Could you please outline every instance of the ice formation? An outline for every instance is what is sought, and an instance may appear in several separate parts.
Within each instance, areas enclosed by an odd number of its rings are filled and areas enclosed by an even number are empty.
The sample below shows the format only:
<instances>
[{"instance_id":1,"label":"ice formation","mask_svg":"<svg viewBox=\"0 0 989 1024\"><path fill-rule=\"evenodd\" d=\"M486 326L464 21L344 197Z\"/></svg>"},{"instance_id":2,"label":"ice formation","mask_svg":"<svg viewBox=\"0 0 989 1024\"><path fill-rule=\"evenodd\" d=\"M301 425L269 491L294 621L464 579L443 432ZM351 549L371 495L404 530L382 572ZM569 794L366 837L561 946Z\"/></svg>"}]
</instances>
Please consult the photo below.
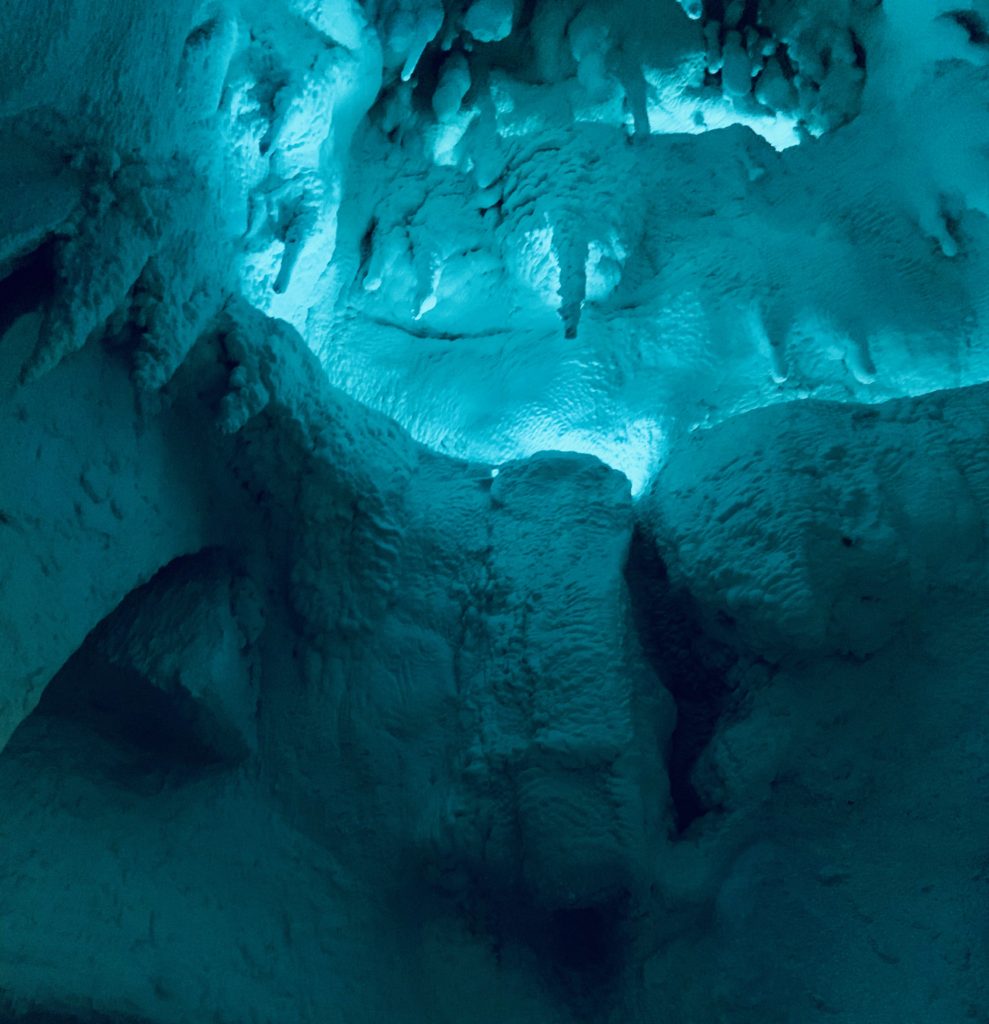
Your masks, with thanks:
<instances>
[{"instance_id":1,"label":"ice formation","mask_svg":"<svg viewBox=\"0 0 989 1024\"><path fill-rule=\"evenodd\" d=\"M318 0L57 0L0 7L0 709L0 1021L4 1024L279 1023L786 1024L989 1020L985 893L989 416L989 8L976 0Z\"/></svg>"}]
</instances>

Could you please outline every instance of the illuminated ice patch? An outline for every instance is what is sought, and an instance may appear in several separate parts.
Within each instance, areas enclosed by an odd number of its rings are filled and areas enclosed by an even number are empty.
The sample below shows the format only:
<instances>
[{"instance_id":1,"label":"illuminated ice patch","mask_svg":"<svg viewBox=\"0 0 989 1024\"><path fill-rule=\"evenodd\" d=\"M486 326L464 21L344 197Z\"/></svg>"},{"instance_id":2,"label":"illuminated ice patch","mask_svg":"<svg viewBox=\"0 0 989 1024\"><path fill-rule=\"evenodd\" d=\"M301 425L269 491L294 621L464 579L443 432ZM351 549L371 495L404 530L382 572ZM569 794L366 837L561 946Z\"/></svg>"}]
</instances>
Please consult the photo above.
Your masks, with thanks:
<instances>
[{"instance_id":1,"label":"illuminated ice patch","mask_svg":"<svg viewBox=\"0 0 989 1024\"><path fill-rule=\"evenodd\" d=\"M614 231L606 241L592 239L588 246L588 252L585 267L587 301L601 301L608 297L619 283L628 254L626 249L618 235Z\"/></svg>"},{"instance_id":2,"label":"illuminated ice patch","mask_svg":"<svg viewBox=\"0 0 989 1024\"><path fill-rule=\"evenodd\" d=\"M643 492L658 469L662 459L663 434L658 422L645 418L640 418L605 432L584 428L558 426L544 420L523 425L514 438L515 453L501 461L527 457L542 451L559 451L593 455L628 478L633 499Z\"/></svg>"},{"instance_id":3,"label":"illuminated ice patch","mask_svg":"<svg viewBox=\"0 0 989 1024\"><path fill-rule=\"evenodd\" d=\"M550 309L558 309L560 300L561 273L559 259L554 246L554 230L543 214L543 225L529 229L522 236L522 243L510 257L516 277Z\"/></svg>"},{"instance_id":4,"label":"illuminated ice patch","mask_svg":"<svg viewBox=\"0 0 989 1024\"><path fill-rule=\"evenodd\" d=\"M644 67L643 71L649 87L647 110L650 132L656 134L699 134L736 125L746 126L769 142L776 150L781 151L798 145L801 140L797 130L798 119L794 115L770 111L755 104L738 103L718 90L697 86L703 79L703 57L699 56L683 63L675 72Z\"/></svg>"}]
</instances>

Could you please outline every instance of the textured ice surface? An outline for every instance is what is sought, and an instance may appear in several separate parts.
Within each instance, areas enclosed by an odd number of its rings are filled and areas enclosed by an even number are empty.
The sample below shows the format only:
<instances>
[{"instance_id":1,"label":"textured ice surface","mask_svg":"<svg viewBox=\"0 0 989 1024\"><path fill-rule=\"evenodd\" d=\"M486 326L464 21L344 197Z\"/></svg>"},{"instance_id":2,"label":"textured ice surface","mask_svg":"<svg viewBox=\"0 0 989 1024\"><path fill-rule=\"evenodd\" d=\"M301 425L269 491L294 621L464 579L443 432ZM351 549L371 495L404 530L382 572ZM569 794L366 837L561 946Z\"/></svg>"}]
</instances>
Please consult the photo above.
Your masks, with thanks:
<instances>
[{"instance_id":1,"label":"textured ice surface","mask_svg":"<svg viewBox=\"0 0 989 1024\"><path fill-rule=\"evenodd\" d=\"M1 101L10 166L21 168L4 230L8 264L48 236L58 284L28 373L41 371L133 305L143 327L138 372L149 387L159 387L232 291L299 328L335 385L392 417L435 451L498 463L548 447L591 452L625 472L639 492L659 466L669 437L750 408L810 396L867 402L976 382L986 376L983 267L985 47L978 10L923 3L709 4L696 19L678 3L539 3L524 12L493 0L466 5L352 2L153 6L140 18L67 0L55 18L42 5L4 15L12 55ZM73 53L87 54L84 74L67 75ZM117 59L121 74L101 77L102 62Z\"/></svg>"},{"instance_id":2,"label":"textured ice surface","mask_svg":"<svg viewBox=\"0 0 989 1024\"><path fill-rule=\"evenodd\" d=\"M53 0L0 7L0 826L0 1020L39 1024L374 1022L785 1024L989 1020L985 961L988 461L986 10L978 1L549 0L146 0Z\"/></svg>"}]
</instances>

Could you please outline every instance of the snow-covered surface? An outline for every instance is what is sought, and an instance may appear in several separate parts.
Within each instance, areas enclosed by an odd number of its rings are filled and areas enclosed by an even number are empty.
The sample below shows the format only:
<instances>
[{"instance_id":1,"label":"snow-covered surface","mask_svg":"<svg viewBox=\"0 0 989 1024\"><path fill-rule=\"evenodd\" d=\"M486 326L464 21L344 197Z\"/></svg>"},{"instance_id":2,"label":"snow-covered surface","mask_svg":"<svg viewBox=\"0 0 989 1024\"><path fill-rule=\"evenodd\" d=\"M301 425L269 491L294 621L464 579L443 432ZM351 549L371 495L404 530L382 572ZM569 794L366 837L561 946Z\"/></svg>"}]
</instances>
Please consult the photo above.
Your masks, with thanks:
<instances>
[{"instance_id":1,"label":"snow-covered surface","mask_svg":"<svg viewBox=\"0 0 989 1024\"><path fill-rule=\"evenodd\" d=\"M384 0L57 0L0 7L0 715L0 1019L26 1022L376 1022L783 1024L989 1020L984 926L989 432L987 111L989 11L973 0L635 1Z\"/></svg>"},{"instance_id":2,"label":"snow-covered surface","mask_svg":"<svg viewBox=\"0 0 989 1024\"><path fill-rule=\"evenodd\" d=\"M980 444L989 432L985 387L940 392L923 400L901 400L870 408L798 403L784 411L762 409L745 418L746 453L740 456L738 437L727 429L694 433L672 457L642 508L642 515L662 533L671 577L689 590L713 619L730 620L745 641L764 654L810 654L830 651L864 659L890 644L918 612L916 602L948 588L962 588L977 593L987 585L985 508L989 507L989 462Z\"/></svg>"}]
</instances>

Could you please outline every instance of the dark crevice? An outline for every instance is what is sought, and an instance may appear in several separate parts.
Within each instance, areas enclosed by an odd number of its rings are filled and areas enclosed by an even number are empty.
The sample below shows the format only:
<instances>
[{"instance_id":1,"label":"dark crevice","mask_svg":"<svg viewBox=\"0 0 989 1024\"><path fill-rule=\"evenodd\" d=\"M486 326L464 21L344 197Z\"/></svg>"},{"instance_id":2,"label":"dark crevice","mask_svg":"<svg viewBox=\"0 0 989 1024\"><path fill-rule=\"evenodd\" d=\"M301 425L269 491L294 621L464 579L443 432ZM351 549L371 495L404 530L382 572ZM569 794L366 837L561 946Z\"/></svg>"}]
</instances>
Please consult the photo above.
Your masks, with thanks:
<instances>
[{"instance_id":1,"label":"dark crevice","mask_svg":"<svg viewBox=\"0 0 989 1024\"><path fill-rule=\"evenodd\" d=\"M512 946L528 948L535 955L545 985L571 1006L581 1019L593 1020L613 1001L618 984L627 965L629 949L629 899L626 893L595 904L551 907L535 903L526 892L514 891L497 896L493 893L477 894L474 920L484 920L484 929L492 938L496 957L500 960L507 956Z\"/></svg>"},{"instance_id":2,"label":"dark crevice","mask_svg":"<svg viewBox=\"0 0 989 1024\"><path fill-rule=\"evenodd\" d=\"M515 33L527 32L531 26L537 9L539 5L538 0L523 0L516 19L514 29Z\"/></svg>"},{"instance_id":3,"label":"dark crevice","mask_svg":"<svg viewBox=\"0 0 989 1024\"><path fill-rule=\"evenodd\" d=\"M438 86L443 67L456 51L446 51L438 40L442 38L442 31L438 37L428 44L421 55L411 80L413 91L412 95L414 108L431 116L433 97Z\"/></svg>"},{"instance_id":4,"label":"dark crevice","mask_svg":"<svg viewBox=\"0 0 989 1024\"><path fill-rule=\"evenodd\" d=\"M455 342L466 340L486 339L505 335L511 333L509 328L492 328L487 330L472 332L447 332L434 330L424 327L419 327L388 320L383 318L370 317L368 321L378 326L400 331L416 339L443 342Z\"/></svg>"},{"instance_id":5,"label":"dark crevice","mask_svg":"<svg viewBox=\"0 0 989 1024\"><path fill-rule=\"evenodd\" d=\"M457 917L477 942L486 944L495 963L502 965L526 964L526 969L535 969L545 989L571 1008L575 1020L588 1022L608 1019L630 964L635 935L635 905L631 894L623 889L582 903L560 903L542 898L521 880L523 852L520 846L514 870L489 872L486 868L472 869L454 857L438 873L432 857L421 862L400 888L401 915L418 931L424 914L423 894L429 892L434 908Z\"/></svg>"},{"instance_id":6,"label":"dark crevice","mask_svg":"<svg viewBox=\"0 0 989 1024\"><path fill-rule=\"evenodd\" d=\"M714 21L721 25L724 21L725 5L724 0L703 0L703 8L702 23Z\"/></svg>"},{"instance_id":7,"label":"dark crevice","mask_svg":"<svg viewBox=\"0 0 989 1024\"><path fill-rule=\"evenodd\" d=\"M209 550L177 559L132 593L88 635L86 639L46 687L38 704L13 735L4 753L13 756L50 746L67 752L78 749L80 769L120 785L141 790L189 782L207 772L237 764L246 754L242 738L173 675L146 676L141 663L130 662L128 654L107 653L116 633L134 629L146 601L155 613L164 595L165 601L187 581L215 571L223 556ZM148 637L152 660L156 646L154 637Z\"/></svg>"},{"instance_id":8,"label":"dark crevice","mask_svg":"<svg viewBox=\"0 0 989 1024\"><path fill-rule=\"evenodd\" d=\"M855 32L851 31L850 35L855 56L855 65L865 71L867 70L867 52L861 40Z\"/></svg>"},{"instance_id":9,"label":"dark crevice","mask_svg":"<svg viewBox=\"0 0 989 1024\"><path fill-rule=\"evenodd\" d=\"M102 665L84 649L74 655L45 691L36 711L39 716L74 720L107 742L126 752L134 768L143 771L162 770L188 772L222 763L223 758L196 735L194 724L197 713L194 699L182 692L167 693L154 686L137 671Z\"/></svg>"},{"instance_id":10,"label":"dark crevice","mask_svg":"<svg viewBox=\"0 0 989 1024\"><path fill-rule=\"evenodd\" d=\"M741 18L737 24L729 31L737 31L743 34L749 28L761 30L761 26L759 20L759 4L758 0L746 0Z\"/></svg>"},{"instance_id":11,"label":"dark crevice","mask_svg":"<svg viewBox=\"0 0 989 1024\"><path fill-rule=\"evenodd\" d=\"M989 44L989 32L986 21L977 11L964 9L944 12L941 17L953 21L963 28L967 35L969 40L973 45L982 46Z\"/></svg>"},{"instance_id":12,"label":"dark crevice","mask_svg":"<svg viewBox=\"0 0 989 1024\"><path fill-rule=\"evenodd\" d=\"M55 240L48 240L17 263L13 270L0 282L0 338L6 333L16 320L25 314L42 307L52 299L56 290Z\"/></svg>"},{"instance_id":13,"label":"dark crevice","mask_svg":"<svg viewBox=\"0 0 989 1024\"><path fill-rule=\"evenodd\" d=\"M781 43L777 46L775 53L775 57L779 64L784 78L788 81L793 82L797 75L797 68L790 56L788 48L785 44Z\"/></svg>"},{"instance_id":14,"label":"dark crevice","mask_svg":"<svg viewBox=\"0 0 989 1024\"><path fill-rule=\"evenodd\" d=\"M362 285L366 279L373 251L374 238L378 225L378 218L372 215L361 238L359 248L359 262L355 280L358 285Z\"/></svg>"},{"instance_id":15,"label":"dark crevice","mask_svg":"<svg viewBox=\"0 0 989 1024\"><path fill-rule=\"evenodd\" d=\"M193 29L186 38L183 49L183 58L187 57L191 51L208 43L221 27L220 19L215 17L204 22Z\"/></svg>"},{"instance_id":16,"label":"dark crevice","mask_svg":"<svg viewBox=\"0 0 989 1024\"><path fill-rule=\"evenodd\" d=\"M733 652L703 631L698 613L690 594L672 587L662 555L651 538L638 526L633 533L626 575L632 602L633 619L644 653L676 703L677 721L670 742L667 765L677 833L683 833L697 820L716 808L708 804L697 790L691 777L694 767L713 736L731 695L727 674L735 659Z\"/></svg>"},{"instance_id":17,"label":"dark crevice","mask_svg":"<svg viewBox=\"0 0 989 1024\"><path fill-rule=\"evenodd\" d=\"M561 907L550 914L548 933L549 945L553 959L562 970L586 975L598 973L610 974L620 953L620 943L617 933L618 920L612 908L607 906Z\"/></svg>"}]
</instances>

